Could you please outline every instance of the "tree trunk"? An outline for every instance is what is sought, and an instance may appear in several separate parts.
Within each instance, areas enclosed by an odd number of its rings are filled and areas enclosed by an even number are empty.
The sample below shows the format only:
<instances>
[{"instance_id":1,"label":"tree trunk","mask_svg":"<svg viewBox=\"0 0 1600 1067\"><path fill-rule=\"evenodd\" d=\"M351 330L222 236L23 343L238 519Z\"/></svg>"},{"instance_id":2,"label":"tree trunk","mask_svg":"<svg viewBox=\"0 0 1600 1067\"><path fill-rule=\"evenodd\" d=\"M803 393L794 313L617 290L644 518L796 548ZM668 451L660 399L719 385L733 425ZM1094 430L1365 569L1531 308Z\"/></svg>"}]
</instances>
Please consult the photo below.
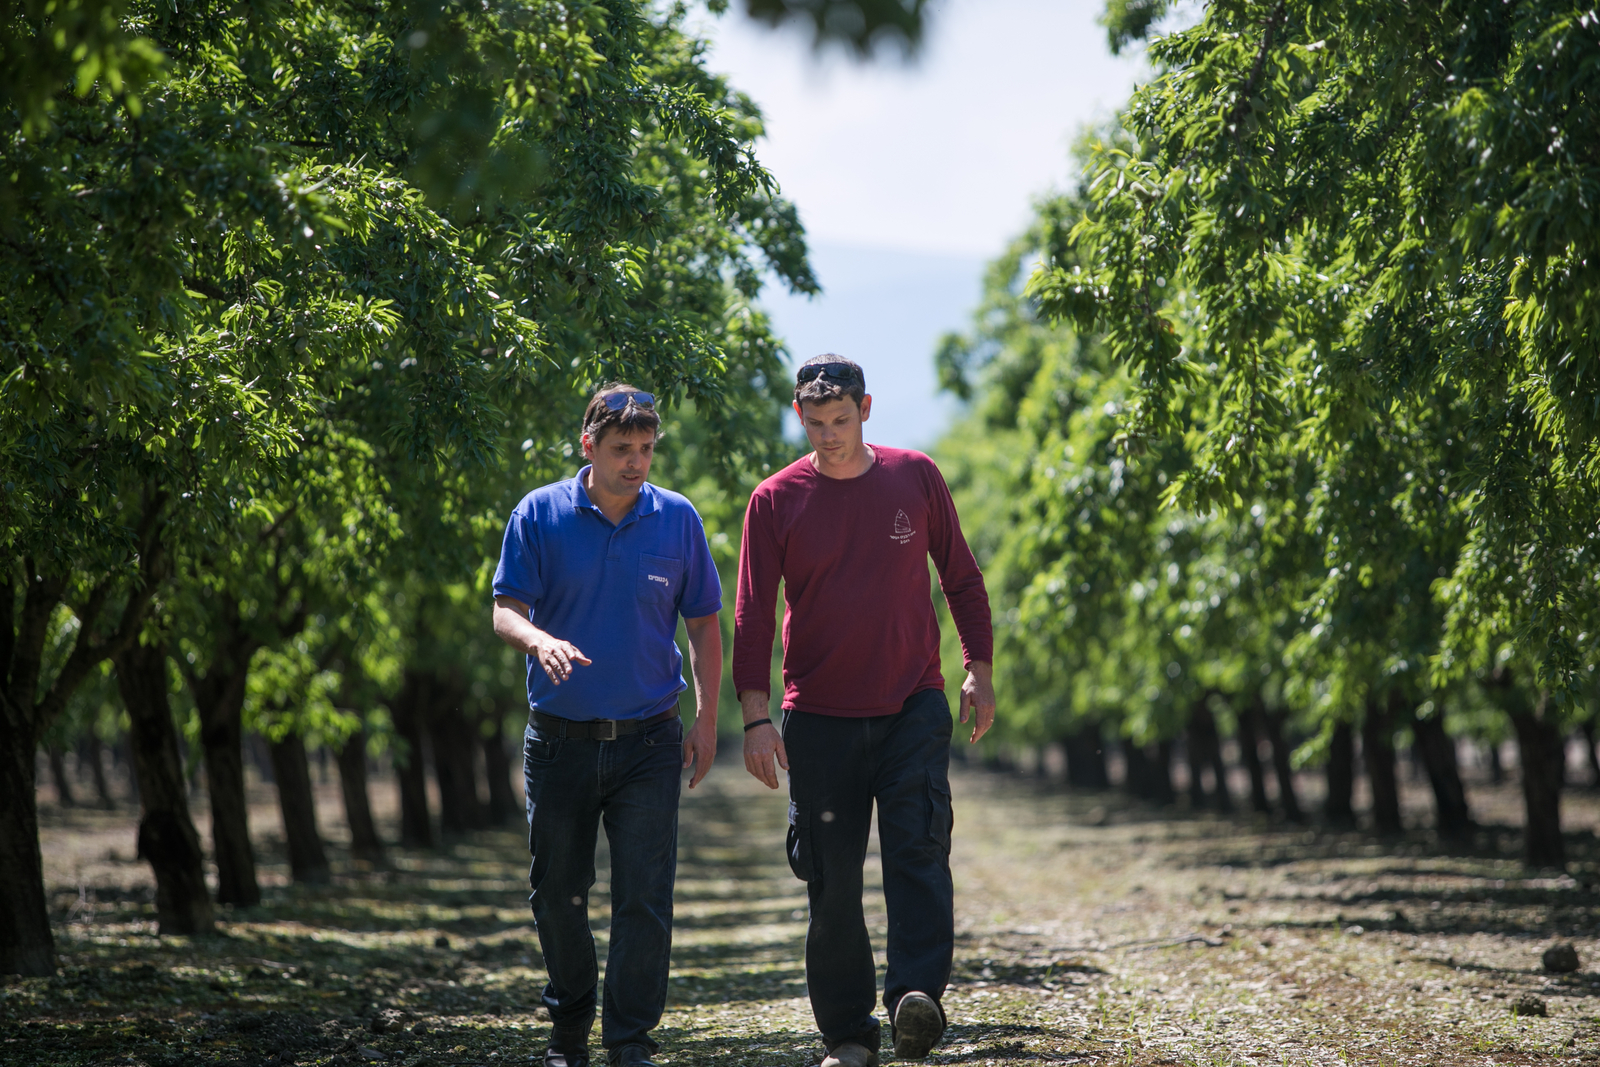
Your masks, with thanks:
<instances>
[{"instance_id":1,"label":"tree trunk","mask_svg":"<svg viewBox=\"0 0 1600 1067\"><path fill-rule=\"evenodd\" d=\"M98 735L91 732L85 746L85 755L90 765L93 781L100 807L105 810L114 810L116 805L111 793L104 766L104 746Z\"/></svg>"},{"instance_id":2,"label":"tree trunk","mask_svg":"<svg viewBox=\"0 0 1600 1067\"><path fill-rule=\"evenodd\" d=\"M209 790L214 853L219 874L218 903L249 907L261 904L261 896L248 824L248 806L244 773L242 715L247 679L246 665L255 648L254 642L230 642L225 635L214 651L211 669L202 677L189 676L189 684L200 718L200 733Z\"/></svg>"},{"instance_id":3,"label":"tree trunk","mask_svg":"<svg viewBox=\"0 0 1600 1067\"><path fill-rule=\"evenodd\" d=\"M1402 829L1393 738L1394 723L1392 713L1376 697L1369 697L1362 726L1362 754L1373 798L1373 818L1375 831L1380 834L1399 834ZM1399 695L1392 694L1391 701Z\"/></svg>"},{"instance_id":4,"label":"tree trunk","mask_svg":"<svg viewBox=\"0 0 1600 1067\"><path fill-rule=\"evenodd\" d=\"M512 822L521 814L512 785L512 767L504 732L504 718L497 709L491 710L488 723L489 732L482 735L485 768L489 789L488 817L491 824L498 826Z\"/></svg>"},{"instance_id":5,"label":"tree trunk","mask_svg":"<svg viewBox=\"0 0 1600 1067\"><path fill-rule=\"evenodd\" d=\"M189 811L177 730L170 709L165 645L135 644L116 658L117 685L130 718L130 741L143 812L138 828L138 855L152 865L157 884L156 901L161 934L208 934L213 928L213 909L204 880L202 848Z\"/></svg>"},{"instance_id":6,"label":"tree trunk","mask_svg":"<svg viewBox=\"0 0 1600 1067\"><path fill-rule=\"evenodd\" d=\"M458 687L449 683L435 687L441 698L430 709L428 714L431 747L441 803L440 826L445 835L459 835L485 826L486 822L477 789L472 726L463 713Z\"/></svg>"},{"instance_id":7,"label":"tree trunk","mask_svg":"<svg viewBox=\"0 0 1600 1067\"><path fill-rule=\"evenodd\" d=\"M407 669L392 709L396 734L402 745L398 746L394 756L401 803L401 844L406 847L431 848L434 842L427 801L421 714L428 696L429 678L414 669Z\"/></svg>"},{"instance_id":8,"label":"tree trunk","mask_svg":"<svg viewBox=\"0 0 1600 1067\"><path fill-rule=\"evenodd\" d=\"M1251 806L1254 811L1261 814L1271 814L1271 806L1265 789L1265 775L1259 752L1260 736L1258 725L1262 713L1258 702L1254 703L1239 714L1238 721L1237 739L1240 747L1241 760L1249 776Z\"/></svg>"},{"instance_id":9,"label":"tree trunk","mask_svg":"<svg viewBox=\"0 0 1600 1067\"><path fill-rule=\"evenodd\" d=\"M1268 712L1263 709L1263 720L1270 745L1274 770L1278 786L1279 802L1287 821L1298 824L1305 822L1305 815L1299 803L1293 775L1292 757L1293 747L1288 741L1284 729L1287 717L1286 712ZM1348 808L1348 791L1345 802ZM1350 735L1346 727L1346 739Z\"/></svg>"},{"instance_id":10,"label":"tree trunk","mask_svg":"<svg viewBox=\"0 0 1600 1067\"><path fill-rule=\"evenodd\" d=\"M1417 717L1413 711L1412 722L1416 751L1425 768L1436 801L1436 831L1441 839L1459 841L1470 837L1473 826L1459 770L1455 741L1445 732L1442 712L1436 712L1426 719Z\"/></svg>"},{"instance_id":11,"label":"tree trunk","mask_svg":"<svg viewBox=\"0 0 1600 1067\"><path fill-rule=\"evenodd\" d=\"M1327 793L1324 809L1324 817L1331 826L1348 827L1355 825L1353 806L1354 764L1354 731L1348 722L1340 722L1335 725L1331 737L1326 771Z\"/></svg>"},{"instance_id":12,"label":"tree trunk","mask_svg":"<svg viewBox=\"0 0 1600 1067\"><path fill-rule=\"evenodd\" d=\"M293 881L300 884L325 885L331 881L331 872L316 825L314 797L304 742L298 734L291 733L278 741L270 742L269 747L279 799Z\"/></svg>"},{"instance_id":13,"label":"tree trunk","mask_svg":"<svg viewBox=\"0 0 1600 1067\"><path fill-rule=\"evenodd\" d=\"M1099 790L1109 788L1110 782L1104 754L1104 744L1099 720L1093 720L1082 724L1063 738L1068 784L1076 788Z\"/></svg>"},{"instance_id":14,"label":"tree trunk","mask_svg":"<svg viewBox=\"0 0 1600 1067\"><path fill-rule=\"evenodd\" d=\"M1209 693L1192 704L1186 740L1187 760L1190 770L1190 783L1189 788L1192 806L1197 810L1205 806L1208 800L1219 812L1230 812L1233 806L1227 782L1227 771L1222 757L1220 737L1214 716L1208 707ZM1201 778L1203 770L1209 767L1213 776L1213 789L1208 799Z\"/></svg>"},{"instance_id":15,"label":"tree trunk","mask_svg":"<svg viewBox=\"0 0 1600 1067\"><path fill-rule=\"evenodd\" d=\"M348 737L336 755L344 806L351 835L351 852L358 858L375 863L384 862L384 847L376 829L370 807L367 776L367 733L362 728Z\"/></svg>"},{"instance_id":16,"label":"tree trunk","mask_svg":"<svg viewBox=\"0 0 1600 1067\"><path fill-rule=\"evenodd\" d=\"M1505 771L1501 751L1501 744L1498 740L1488 744L1487 755L1492 784L1503 784L1505 776Z\"/></svg>"},{"instance_id":17,"label":"tree trunk","mask_svg":"<svg viewBox=\"0 0 1600 1067\"><path fill-rule=\"evenodd\" d=\"M1176 800L1176 792L1171 778L1172 750L1173 746L1171 740L1162 740L1154 746L1154 756L1150 763L1151 779L1151 799L1164 806L1174 804Z\"/></svg>"},{"instance_id":18,"label":"tree trunk","mask_svg":"<svg viewBox=\"0 0 1600 1067\"><path fill-rule=\"evenodd\" d=\"M1565 767L1565 738L1549 713L1548 693L1541 693L1537 706L1530 709L1516 702L1509 713L1518 738L1525 812L1525 863L1534 868L1566 868L1566 859L1560 819L1560 803Z\"/></svg>"},{"instance_id":19,"label":"tree trunk","mask_svg":"<svg viewBox=\"0 0 1600 1067\"><path fill-rule=\"evenodd\" d=\"M0 910L0 975L50 976L55 973L56 963L43 878L37 819L37 736L15 717L9 704L0 717L0 899L6 903ZM0 594L11 596L10 587L0 584Z\"/></svg>"},{"instance_id":20,"label":"tree trunk","mask_svg":"<svg viewBox=\"0 0 1600 1067\"><path fill-rule=\"evenodd\" d=\"M49 744L46 748L52 778L56 788L59 807L75 807L76 802L64 763L64 755L59 744Z\"/></svg>"},{"instance_id":21,"label":"tree trunk","mask_svg":"<svg viewBox=\"0 0 1600 1067\"><path fill-rule=\"evenodd\" d=\"M1593 720L1588 720L1583 723L1581 728L1585 743L1585 754L1589 772L1589 786L1593 788L1600 787L1600 755L1596 751L1596 743L1595 726Z\"/></svg>"}]
</instances>

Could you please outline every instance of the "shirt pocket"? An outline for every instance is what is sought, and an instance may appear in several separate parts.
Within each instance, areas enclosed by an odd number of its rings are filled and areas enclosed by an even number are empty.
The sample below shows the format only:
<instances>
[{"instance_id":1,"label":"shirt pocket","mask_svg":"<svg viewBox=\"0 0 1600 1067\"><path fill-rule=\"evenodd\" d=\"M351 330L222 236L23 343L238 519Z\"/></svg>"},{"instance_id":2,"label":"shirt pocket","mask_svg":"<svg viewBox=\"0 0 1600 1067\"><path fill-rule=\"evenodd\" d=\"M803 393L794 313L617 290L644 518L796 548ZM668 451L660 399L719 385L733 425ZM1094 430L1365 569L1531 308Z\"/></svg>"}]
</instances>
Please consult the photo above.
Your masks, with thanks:
<instances>
[{"instance_id":1,"label":"shirt pocket","mask_svg":"<svg viewBox=\"0 0 1600 1067\"><path fill-rule=\"evenodd\" d=\"M684 565L683 560L641 553L638 574L638 595L641 601L648 604L670 605L676 603L682 582Z\"/></svg>"}]
</instances>

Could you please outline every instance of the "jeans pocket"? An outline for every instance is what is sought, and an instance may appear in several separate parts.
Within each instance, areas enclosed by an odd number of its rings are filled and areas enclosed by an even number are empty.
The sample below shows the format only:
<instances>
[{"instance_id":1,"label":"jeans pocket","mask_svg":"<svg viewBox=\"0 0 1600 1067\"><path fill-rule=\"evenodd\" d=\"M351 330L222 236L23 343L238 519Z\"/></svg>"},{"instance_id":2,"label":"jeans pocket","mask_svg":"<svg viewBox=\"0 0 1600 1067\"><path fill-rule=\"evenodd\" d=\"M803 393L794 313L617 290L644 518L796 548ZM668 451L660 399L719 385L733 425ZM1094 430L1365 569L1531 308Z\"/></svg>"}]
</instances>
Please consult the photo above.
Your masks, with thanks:
<instances>
[{"instance_id":1,"label":"jeans pocket","mask_svg":"<svg viewBox=\"0 0 1600 1067\"><path fill-rule=\"evenodd\" d=\"M816 867L809 823L809 819L800 811L797 804L791 800L788 811L788 825L786 848L792 873L799 879L809 884L816 880Z\"/></svg>"},{"instance_id":2,"label":"jeans pocket","mask_svg":"<svg viewBox=\"0 0 1600 1067\"><path fill-rule=\"evenodd\" d=\"M545 765L554 762L563 742L561 738L553 736L542 736L530 730L525 732L524 755L525 764Z\"/></svg>"},{"instance_id":3,"label":"jeans pocket","mask_svg":"<svg viewBox=\"0 0 1600 1067\"><path fill-rule=\"evenodd\" d=\"M953 827L953 804L950 788L947 779L933 771L928 771L929 788L928 831L930 837L948 854L951 848L951 835Z\"/></svg>"},{"instance_id":4,"label":"jeans pocket","mask_svg":"<svg viewBox=\"0 0 1600 1067\"><path fill-rule=\"evenodd\" d=\"M681 718L671 717L646 727L643 732L644 743L648 746L681 746L683 741L683 726Z\"/></svg>"}]
</instances>

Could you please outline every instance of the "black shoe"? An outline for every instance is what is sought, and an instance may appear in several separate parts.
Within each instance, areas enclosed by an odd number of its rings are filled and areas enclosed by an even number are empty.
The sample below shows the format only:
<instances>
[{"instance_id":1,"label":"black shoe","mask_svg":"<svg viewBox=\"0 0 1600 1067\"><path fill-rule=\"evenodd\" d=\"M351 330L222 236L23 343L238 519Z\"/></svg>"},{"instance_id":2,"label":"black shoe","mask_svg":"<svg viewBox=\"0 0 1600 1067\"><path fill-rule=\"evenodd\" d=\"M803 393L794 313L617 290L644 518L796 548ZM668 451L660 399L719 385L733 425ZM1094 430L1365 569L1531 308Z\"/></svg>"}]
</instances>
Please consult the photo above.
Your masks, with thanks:
<instances>
[{"instance_id":1,"label":"black shoe","mask_svg":"<svg viewBox=\"0 0 1600 1067\"><path fill-rule=\"evenodd\" d=\"M609 1067L657 1067L650 1057L652 1053L647 1046L640 1044L626 1044L610 1050L607 1054Z\"/></svg>"},{"instance_id":2,"label":"black shoe","mask_svg":"<svg viewBox=\"0 0 1600 1067\"><path fill-rule=\"evenodd\" d=\"M895 1054L899 1059L924 1059L943 1034L945 1023L941 1010L931 997L919 991L905 993L896 1007L892 1024Z\"/></svg>"},{"instance_id":3,"label":"black shoe","mask_svg":"<svg viewBox=\"0 0 1600 1067\"><path fill-rule=\"evenodd\" d=\"M590 1030L589 1025L581 1028L553 1028L544 1057L544 1067L588 1067L589 1059L587 1043Z\"/></svg>"}]
</instances>

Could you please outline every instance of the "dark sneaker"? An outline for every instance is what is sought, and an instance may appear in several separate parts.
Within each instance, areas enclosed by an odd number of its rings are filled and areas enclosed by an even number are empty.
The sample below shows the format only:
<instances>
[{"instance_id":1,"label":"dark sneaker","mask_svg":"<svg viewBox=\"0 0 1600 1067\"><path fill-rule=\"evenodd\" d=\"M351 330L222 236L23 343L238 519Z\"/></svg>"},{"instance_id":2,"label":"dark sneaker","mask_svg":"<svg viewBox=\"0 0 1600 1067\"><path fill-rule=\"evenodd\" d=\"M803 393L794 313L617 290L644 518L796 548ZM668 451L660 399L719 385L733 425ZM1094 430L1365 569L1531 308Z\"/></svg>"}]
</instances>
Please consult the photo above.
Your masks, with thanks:
<instances>
[{"instance_id":1,"label":"dark sneaker","mask_svg":"<svg viewBox=\"0 0 1600 1067\"><path fill-rule=\"evenodd\" d=\"M627 1044L608 1051L608 1060L610 1067L658 1067L651 1059L651 1052L645 1045L637 1044Z\"/></svg>"},{"instance_id":2,"label":"dark sneaker","mask_svg":"<svg viewBox=\"0 0 1600 1067\"><path fill-rule=\"evenodd\" d=\"M892 1024L895 1054L899 1059L924 1059L943 1034L945 1023L939 1007L925 992L913 991L905 994L897 1005Z\"/></svg>"},{"instance_id":3,"label":"dark sneaker","mask_svg":"<svg viewBox=\"0 0 1600 1067\"><path fill-rule=\"evenodd\" d=\"M587 1044L590 1028L563 1028L557 1027L552 1030L543 1061L544 1067L588 1067L589 1061Z\"/></svg>"},{"instance_id":4,"label":"dark sneaker","mask_svg":"<svg viewBox=\"0 0 1600 1067\"><path fill-rule=\"evenodd\" d=\"M846 1041L838 1045L823 1058L820 1067L879 1067L879 1055L858 1042Z\"/></svg>"}]
</instances>

